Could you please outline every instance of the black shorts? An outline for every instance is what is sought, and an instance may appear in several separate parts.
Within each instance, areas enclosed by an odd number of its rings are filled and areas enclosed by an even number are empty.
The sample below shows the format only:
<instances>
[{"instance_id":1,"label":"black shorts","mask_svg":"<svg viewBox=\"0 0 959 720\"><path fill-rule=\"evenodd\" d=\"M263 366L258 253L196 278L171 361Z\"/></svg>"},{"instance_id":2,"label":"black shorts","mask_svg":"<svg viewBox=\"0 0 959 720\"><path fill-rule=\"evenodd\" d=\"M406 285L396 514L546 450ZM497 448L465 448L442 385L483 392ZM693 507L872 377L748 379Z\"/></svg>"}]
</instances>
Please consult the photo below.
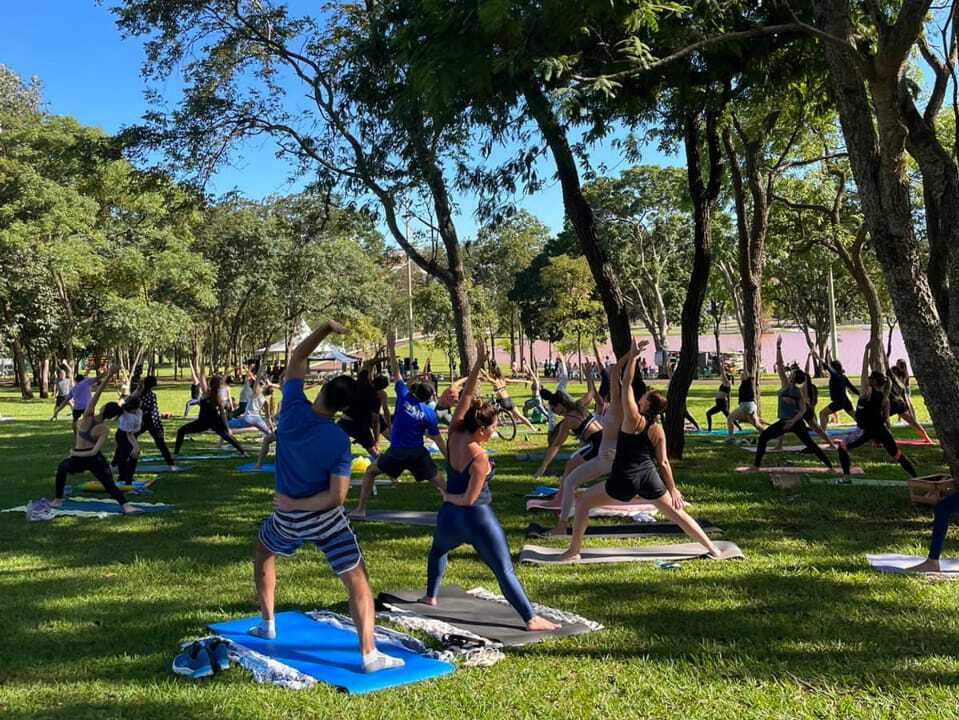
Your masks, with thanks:
<instances>
[{"instance_id":1,"label":"black shorts","mask_svg":"<svg viewBox=\"0 0 959 720\"><path fill-rule=\"evenodd\" d=\"M599 456L599 451L602 441L603 431L596 431L587 438L587 444L582 447L573 454L580 457L585 461L594 459Z\"/></svg>"},{"instance_id":2,"label":"black shorts","mask_svg":"<svg viewBox=\"0 0 959 720\"><path fill-rule=\"evenodd\" d=\"M409 471L417 481L430 481L437 475L437 468L432 458L425 447L413 448L400 448L390 447L376 459L375 463L379 471L394 479L398 477L405 471Z\"/></svg>"},{"instance_id":3,"label":"black shorts","mask_svg":"<svg viewBox=\"0 0 959 720\"><path fill-rule=\"evenodd\" d=\"M74 408L72 411L72 416L74 420L79 420L83 415L85 411L85 409L81 410Z\"/></svg>"},{"instance_id":4,"label":"black shorts","mask_svg":"<svg viewBox=\"0 0 959 720\"><path fill-rule=\"evenodd\" d=\"M808 407L803 416L803 420L808 424L806 425L813 426L817 421L815 415L815 410L812 406Z\"/></svg>"},{"instance_id":5,"label":"black shorts","mask_svg":"<svg viewBox=\"0 0 959 720\"><path fill-rule=\"evenodd\" d=\"M339 420L338 425L351 438L366 450L371 451L374 445L374 438L372 429L369 423L361 423L351 418L345 417Z\"/></svg>"},{"instance_id":6,"label":"black shorts","mask_svg":"<svg viewBox=\"0 0 959 720\"><path fill-rule=\"evenodd\" d=\"M646 464L621 469L614 467L606 481L605 486L606 493L611 497L622 502L629 502L638 496L646 500L656 500L668 492L654 464Z\"/></svg>"},{"instance_id":7,"label":"black shorts","mask_svg":"<svg viewBox=\"0 0 959 720\"><path fill-rule=\"evenodd\" d=\"M837 400L831 401L827 407L827 410L831 413L837 413L842 410L854 417L854 409L848 396L842 400Z\"/></svg>"},{"instance_id":8,"label":"black shorts","mask_svg":"<svg viewBox=\"0 0 959 720\"><path fill-rule=\"evenodd\" d=\"M512 399L508 397L506 398L498 397L498 404L501 409L510 412L514 410L515 405Z\"/></svg>"},{"instance_id":9,"label":"black shorts","mask_svg":"<svg viewBox=\"0 0 959 720\"><path fill-rule=\"evenodd\" d=\"M908 408L904 401L898 400L890 400L890 407L889 411L891 416L895 416L900 415L908 411Z\"/></svg>"}]
</instances>

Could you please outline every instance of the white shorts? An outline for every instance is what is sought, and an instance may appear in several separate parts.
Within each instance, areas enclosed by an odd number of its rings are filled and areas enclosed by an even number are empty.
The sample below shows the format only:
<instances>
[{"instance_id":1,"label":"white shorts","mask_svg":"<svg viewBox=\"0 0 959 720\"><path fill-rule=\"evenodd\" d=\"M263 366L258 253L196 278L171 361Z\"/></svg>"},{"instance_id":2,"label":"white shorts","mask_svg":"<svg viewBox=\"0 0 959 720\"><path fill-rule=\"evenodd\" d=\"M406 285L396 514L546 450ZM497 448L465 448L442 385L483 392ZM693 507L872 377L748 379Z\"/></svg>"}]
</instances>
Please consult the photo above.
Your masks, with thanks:
<instances>
[{"instance_id":1,"label":"white shorts","mask_svg":"<svg viewBox=\"0 0 959 720\"><path fill-rule=\"evenodd\" d=\"M758 407L756 402L746 402L739 404L734 413L739 417L755 416L757 413Z\"/></svg>"}]
</instances>

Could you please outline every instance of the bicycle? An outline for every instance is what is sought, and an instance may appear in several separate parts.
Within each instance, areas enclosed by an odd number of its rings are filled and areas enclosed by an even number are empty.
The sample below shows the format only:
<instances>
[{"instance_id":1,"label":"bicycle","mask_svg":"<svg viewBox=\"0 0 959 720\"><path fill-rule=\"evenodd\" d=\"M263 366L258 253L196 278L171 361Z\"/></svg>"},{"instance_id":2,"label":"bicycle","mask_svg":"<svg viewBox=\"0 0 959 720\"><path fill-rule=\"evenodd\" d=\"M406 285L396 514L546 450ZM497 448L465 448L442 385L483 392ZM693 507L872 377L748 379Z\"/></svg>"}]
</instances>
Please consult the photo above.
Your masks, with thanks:
<instances>
[{"instance_id":1,"label":"bicycle","mask_svg":"<svg viewBox=\"0 0 959 720\"><path fill-rule=\"evenodd\" d=\"M490 400L497 407L497 434L502 440L511 441L516 437L517 431L516 421L511 410L504 407L503 402L500 398L495 396Z\"/></svg>"}]
</instances>

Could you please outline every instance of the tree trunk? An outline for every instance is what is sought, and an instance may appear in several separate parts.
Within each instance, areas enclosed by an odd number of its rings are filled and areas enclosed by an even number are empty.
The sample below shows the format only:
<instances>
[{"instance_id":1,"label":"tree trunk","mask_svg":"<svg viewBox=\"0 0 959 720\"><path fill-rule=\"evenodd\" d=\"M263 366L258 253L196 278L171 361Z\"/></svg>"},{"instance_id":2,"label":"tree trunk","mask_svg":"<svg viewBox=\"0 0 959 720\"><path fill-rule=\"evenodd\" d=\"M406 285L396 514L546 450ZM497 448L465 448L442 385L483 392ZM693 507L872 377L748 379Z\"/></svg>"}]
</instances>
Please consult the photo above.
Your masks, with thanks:
<instances>
[{"instance_id":1,"label":"tree trunk","mask_svg":"<svg viewBox=\"0 0 959 720\"><path fill-rule=\"evenodd\" d=\"M670 379L665 427L668 454L671 458L682 459L685 440L684 419L689 388L695 375L699 351L698 341L701 313L707 289L711 262L711 211L719 193L722 167L715 111L706 111L705 143L708 155L708 179L704 182L700 144L703 131L703 113L688 105L684 120L684 141L687 163L689 188L693 206L694 234L694 259L682 312L682 343L679 361Z\"/></svg>"},{"instance_id":2,"label":"tree trunk","mask_svg":"<svg viewBox=\"0 0 959 720\"><path fill-rule=\"evenodd\" d=\"M598 239L595 218L590 206L583 194L575 159L568 142L565 131L558 121L542 89L535 80L530 80L525 89L524 94L529 112L537 124L553 156L562 189L564 208L589 265L607 317L612 345L617 358L629 350L632 339L626 301L615 272L605 255Z\"/></svg>"},{"instance_id":3,"label":"tree trunk","mask_svg":"<svg viewBox=\"0 0 959 720\"><path fill-rule=\"evenodd\" d=\"M941 321L927 274L923 270L920 246L914 232L905 159L906 125L900 113L899 82L910 49L921 31L928 3L904 2L894 32L879 33L877 56L865 58L851 48L855 41L848 0L817 0L816 7L820 25L831 35L849 42L850 47L826 40L822 45L832 80L844 138L861 199L863 212L884 274L909 355L952 474L959 473L959 365ZM867 96L866 81L872 94Z\"/></svg>"},{"instance_id":4,"label":"tree trunk","mask_svg":"<svg viewBox=\"0 0 959 720\"><path fill-rule=\"evenodd\" d=\"M31 388L30 379L27 373L25 355L21 344L19 338L14 338L11 344L14 364L14 368L16 381L21 393L21 399L26 400L33 399L33 393Z\"/></svg>"},{"instance_id":5,"label":"tree trunk","mask_svg":"<svg viewBox=\"0 0 959 720\"><path fill-rule=\"evenodd\" d=\"M49 384L50 362L49 357L44 357L39 366L39 394L42 399L47 399L49 396Z\"/></svg>"}]
</instances>

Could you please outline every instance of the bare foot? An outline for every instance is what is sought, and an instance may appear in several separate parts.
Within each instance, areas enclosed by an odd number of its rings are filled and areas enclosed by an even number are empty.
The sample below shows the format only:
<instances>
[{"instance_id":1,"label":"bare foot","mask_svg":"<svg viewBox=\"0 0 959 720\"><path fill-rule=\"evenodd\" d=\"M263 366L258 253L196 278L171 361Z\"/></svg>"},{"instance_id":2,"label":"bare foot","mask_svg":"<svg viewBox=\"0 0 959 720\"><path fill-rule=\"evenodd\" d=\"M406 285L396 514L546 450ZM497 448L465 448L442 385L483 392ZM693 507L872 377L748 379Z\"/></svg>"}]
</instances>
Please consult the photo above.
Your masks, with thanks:
<instances>
[{"instance_id":1,"label":"bare foot","mask_svg":"<svg viewBox=\"0 0 959 720\"><path fill-rule=\"evenodd\" d=\"M50 506L53 507L58 508L63 506L64 500L63 498L58 498L51 501L50 502Z\"/></svg>"},{"instance_id":2,"label":"bare foot","mask_svg":"<svg viewBox=\"0 0 959 720\"><path fill-rule=\"evenodd\" d=\"M941 572L940 564L938 560L928 559L919 564L906 569L907 572L916 573L937 573Z\"/></svg>"},{"instance_id":3,"label":"bare foot","mask_svg":"<svg viewBox=\"0 0 959 720\"><path fill-rule=\"evenodd\" d=\"M142 508L135 507L129 503L126 503L121 506L124 514L132 515L133 514L141 514L144 512Z\"/></svg>"},{"instance_id":4,"label":"bare foot","mask_svg":"<svg viewBox=\"0 0 959 720\"><path fill-rule=\"evenodd\" d=\"M437 600L435 597L423 596L418 601L419 603L426 604L432 606L437 606Z\"/></svg>"},{"instance_id":5,"label":"bare foot","mask_svg":"<svg viewBox=\"0 0 959 720\"><path fill-rule=\"evenodd\" d=\"M560 628L560 625L547 620L539 616L535 616L527 622L527 631L551 631Z\"/></svg>"}]
</instances>

